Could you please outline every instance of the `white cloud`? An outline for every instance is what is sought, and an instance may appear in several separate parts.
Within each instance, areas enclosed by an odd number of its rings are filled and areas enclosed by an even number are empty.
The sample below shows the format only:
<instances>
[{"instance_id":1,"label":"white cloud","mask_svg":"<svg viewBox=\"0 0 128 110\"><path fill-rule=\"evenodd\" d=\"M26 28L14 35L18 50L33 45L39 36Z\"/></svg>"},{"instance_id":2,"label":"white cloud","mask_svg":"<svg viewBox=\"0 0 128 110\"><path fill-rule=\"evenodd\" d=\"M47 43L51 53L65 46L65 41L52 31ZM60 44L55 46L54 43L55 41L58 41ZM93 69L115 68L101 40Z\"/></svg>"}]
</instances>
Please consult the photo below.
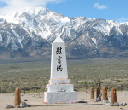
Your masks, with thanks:
<instances>
[{"instance_id":1,"label":"white cloud","mask_svg":"<svg viewBox=\"0 0 128 110\"><path fill-rule=\"evenodd\" d=\"M13 12L25 9L25 8L29 8L39 6L43 6L44 7L49 3L59 3L64 1L66 0L0 0L2 2L6 3L7 5L8 6L0 7L0 13L6 13Z\"/></svg>"},{"instance_id":2,"label":"white cloud","mask_svg":"<svg viewBox=\"0 0 128 110\"><path fill-rule=\"evenodd\" d=\"M128 22L128 18L121 18L117 19L117 22L119 23Z\"/></svg>"},{"instance_id":3,"label":"white cloud","mask_svg":"<svg viewBox=\"0 0 128 110\"><path fill-rule=\"evenodd\" d=\"M94 3L94 8L101 9L103 9L108 8L104 5L99 5L99 3Z\"/></svg>"}]
</instances>

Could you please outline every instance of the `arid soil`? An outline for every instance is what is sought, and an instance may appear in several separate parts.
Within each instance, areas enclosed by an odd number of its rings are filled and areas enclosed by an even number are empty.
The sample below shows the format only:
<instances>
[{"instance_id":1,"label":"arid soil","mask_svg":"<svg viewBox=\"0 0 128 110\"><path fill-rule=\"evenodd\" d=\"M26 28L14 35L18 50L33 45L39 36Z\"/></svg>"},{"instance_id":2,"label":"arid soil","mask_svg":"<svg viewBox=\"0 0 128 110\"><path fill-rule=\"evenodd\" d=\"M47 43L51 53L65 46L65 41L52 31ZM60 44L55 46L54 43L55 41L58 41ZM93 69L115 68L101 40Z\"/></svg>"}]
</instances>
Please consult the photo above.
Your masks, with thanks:
<instances>
[{"instance_id":1,"label":"arid soil","mask_svg":"<svg viewBox=\"0 0 128 110\"><path fill-rule=\"evenodd\" d=\"M95 100L90 100L90 93L82 92L78 92L77 95L77 101L87 101L87 103L83 103L69 104L55 104L57 105L49 104L43 104L43 93L32 93L22 94L21 99L21 101L23 101L27 103L29 105L31 105L31 107L19 108L12 108L9 110L128 110L128 105L124 106L116 106L106 105L102 105L104 104L103 101L95 102L93 101ZM14 97L15 97L13 93L1 93L0 96L0 110L6 110L6 104L10 105L14 105ZM124 102L128 104L128 91L121 91L123 92L117 91L117 100L119 103L123 103ZM109 91L108 93L108 98L110 102L111 99L111 95ZM24 101L26 99L29 101Z\"/></svg>"}]
</instances>

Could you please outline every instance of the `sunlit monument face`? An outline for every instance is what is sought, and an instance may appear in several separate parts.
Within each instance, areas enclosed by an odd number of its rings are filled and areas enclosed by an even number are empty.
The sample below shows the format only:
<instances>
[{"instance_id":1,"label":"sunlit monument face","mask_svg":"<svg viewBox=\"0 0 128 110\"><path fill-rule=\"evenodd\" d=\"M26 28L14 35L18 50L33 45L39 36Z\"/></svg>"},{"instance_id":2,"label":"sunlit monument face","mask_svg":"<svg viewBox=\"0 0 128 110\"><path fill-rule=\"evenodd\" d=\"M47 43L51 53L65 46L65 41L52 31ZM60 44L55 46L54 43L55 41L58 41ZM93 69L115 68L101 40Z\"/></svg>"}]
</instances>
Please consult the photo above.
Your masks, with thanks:
<instances>
[{"instance_id":1,"label":"sunlit monument face","mask_svg":"<svg viewBox=\"0 0 128 110\"><path fill-rule=\"evenodd\" d=\"M68 77L67 66L65 52L65 48L64 41L59 37L53 42L52 47L52 56L51 61L52 59L51 64L51 79L60 79L58 78L67 79Z\"/></svg>"}]
</instances>

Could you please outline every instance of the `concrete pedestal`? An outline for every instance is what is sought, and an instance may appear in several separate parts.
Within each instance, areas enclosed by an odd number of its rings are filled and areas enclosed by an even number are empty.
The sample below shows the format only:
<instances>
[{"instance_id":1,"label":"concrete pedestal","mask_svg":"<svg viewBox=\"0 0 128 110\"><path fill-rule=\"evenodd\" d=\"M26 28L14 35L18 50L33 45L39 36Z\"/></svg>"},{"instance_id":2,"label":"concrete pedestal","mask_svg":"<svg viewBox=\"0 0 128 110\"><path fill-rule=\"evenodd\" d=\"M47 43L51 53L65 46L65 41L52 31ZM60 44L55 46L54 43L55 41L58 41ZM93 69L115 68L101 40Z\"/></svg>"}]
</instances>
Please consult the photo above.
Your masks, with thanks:
<instances>
[{"instance_id":1,"label":"concrete pedestal","mask_svg":"<svg viewBox=\"0 0 128 110\"><path fill-rule=\"evenodd\" d=\"M73 101L73 103L76 102L77 102L77 93L75 92L46 92L45 91L44 96L45 94L44 103L46 102L47 103L72 103Z\"/></svg>"}]
</instances>

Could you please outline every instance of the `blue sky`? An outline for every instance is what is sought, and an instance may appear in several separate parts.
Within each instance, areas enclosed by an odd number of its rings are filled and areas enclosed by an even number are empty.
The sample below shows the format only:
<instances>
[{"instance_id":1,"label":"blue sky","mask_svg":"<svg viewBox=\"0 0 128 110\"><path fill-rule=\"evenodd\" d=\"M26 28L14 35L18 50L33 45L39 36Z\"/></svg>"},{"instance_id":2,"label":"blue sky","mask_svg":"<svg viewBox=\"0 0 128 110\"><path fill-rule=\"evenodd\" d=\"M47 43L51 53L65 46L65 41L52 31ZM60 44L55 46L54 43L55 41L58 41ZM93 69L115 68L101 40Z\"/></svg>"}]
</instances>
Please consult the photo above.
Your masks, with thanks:
<instances>
[{"instance_id":1,"label":"blue sky","mask_svg":"<svg viewBox=\"0 0 128 110\"><path fill-rule=\"evenodd\" d=\"M0 13L5 13L18 10L29 7L42 6L54 11L57 12L61 13L66 16L70 18L74 17L83 16L81 17L94 18L103 18L109 20L114 20L118 22L128 22L128 0L0 0Z\"/></svg>"},{"instance_id":2,"label":"blue sky","mask_svg":"<svg viewBox=\"0 0 128 110\"><path fill-rule=\"evenodd\" d=\"M114 20L120 22L128 22L128 0L67 0L58 4L49 3L46 7L54 11L59 12L65 15L66 16L71 17L69 18L81 16L89 18L103 18L109 20Z\"/></svg>"}]
</instances>

